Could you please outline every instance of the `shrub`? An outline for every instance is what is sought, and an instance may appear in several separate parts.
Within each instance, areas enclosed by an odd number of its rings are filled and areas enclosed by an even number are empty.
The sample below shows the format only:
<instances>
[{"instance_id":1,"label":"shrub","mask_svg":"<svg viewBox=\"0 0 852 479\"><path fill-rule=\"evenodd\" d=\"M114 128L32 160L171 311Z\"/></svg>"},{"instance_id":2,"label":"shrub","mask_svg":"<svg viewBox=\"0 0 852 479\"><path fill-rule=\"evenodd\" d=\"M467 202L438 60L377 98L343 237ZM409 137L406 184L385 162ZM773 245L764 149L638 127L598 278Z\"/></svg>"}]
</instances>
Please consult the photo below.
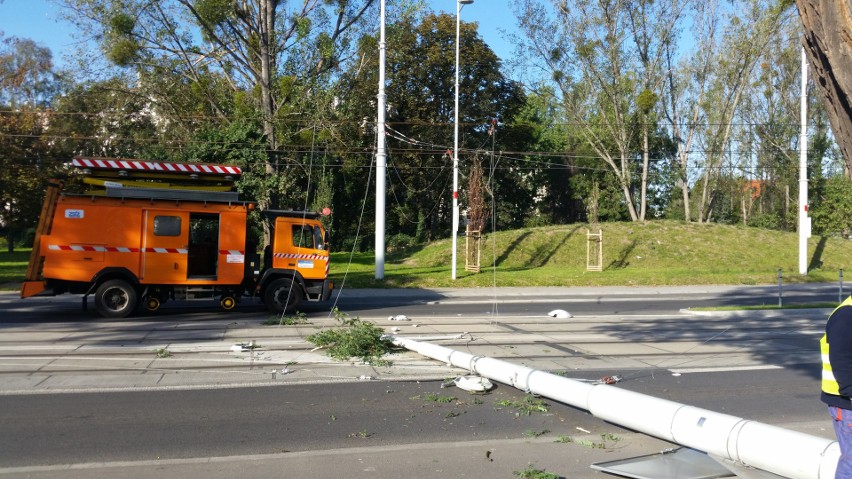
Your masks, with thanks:
<instances>
[{"instance_id":1,"label":"shrub","mask_svg":"<svg viewBox=\"0 0 852 479\"><path fill-rule=\"evenodd\" d=\"M384 331L372 322L362 320L357 317L351 318L335 309L334 314L343 327L321 331L307 337L308 341L319 347L325 348L327 355L337 360L346 361L353 357L360 358L364 363L375 364L387 364L387 361L380 359L386 354L392 351L394 346L390 340L384 337Z\"/></svg>"}]
</instances>

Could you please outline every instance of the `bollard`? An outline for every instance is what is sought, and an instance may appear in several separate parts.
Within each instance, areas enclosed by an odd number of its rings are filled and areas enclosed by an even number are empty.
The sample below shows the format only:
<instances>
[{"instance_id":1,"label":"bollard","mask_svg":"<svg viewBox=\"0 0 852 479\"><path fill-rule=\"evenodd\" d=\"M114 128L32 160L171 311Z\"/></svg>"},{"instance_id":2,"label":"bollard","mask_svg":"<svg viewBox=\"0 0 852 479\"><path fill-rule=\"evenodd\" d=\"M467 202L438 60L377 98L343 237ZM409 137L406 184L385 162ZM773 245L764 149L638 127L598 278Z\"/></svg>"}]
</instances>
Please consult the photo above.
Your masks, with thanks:
<instances>
[{"instance_id":1,"label":"bollard","mask_svg":"<svg viewBox=\"0 0 852 479\"><path fill-rule=\"evenodd\" d=\"M843 270L842 267L839 271L839 284L838 303L844 302L843 301Z\"/></svg>"},{"instance_id":2,"label":"bollard","mask_svg":"<svg viewBox=\"0 0 852 479\"><path fill-rule=\"evenodd\" d=\"M782 270L780 267L778 270L778 308L782 307Z\"/></svg>"}]
</instances>

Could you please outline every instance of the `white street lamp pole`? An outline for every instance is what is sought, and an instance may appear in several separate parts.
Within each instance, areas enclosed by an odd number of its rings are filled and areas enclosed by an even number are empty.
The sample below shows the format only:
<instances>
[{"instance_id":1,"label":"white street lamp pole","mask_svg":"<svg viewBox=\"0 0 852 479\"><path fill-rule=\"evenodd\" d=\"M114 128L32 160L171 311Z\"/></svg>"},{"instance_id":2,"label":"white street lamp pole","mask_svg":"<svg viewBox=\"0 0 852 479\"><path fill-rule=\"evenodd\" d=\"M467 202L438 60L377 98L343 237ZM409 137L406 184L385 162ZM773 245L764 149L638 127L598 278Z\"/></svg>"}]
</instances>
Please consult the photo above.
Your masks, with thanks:
<instances>
[{"instance_id":1,"label":"white street lamp pole","mask_svg":"<svg viewBox=\"0 0 852 479\"><path fill-rule=\"evenodd\" d=\"M808 191L807 168L807 148L808 144L807 133L807 61L804 46L801 50L801 95L800 103L801 131L799 144L800 152L799 195L799 274L807 275L807 253L808 239L811 235L811 221L808 215Z\"/></svg>"},{"instance_id":2,"label":"white street lamp pole","mask_svg":"<svg viewBox=\"0 0 852 479\"><path fill-rule=\"evenodd\" d=\"M454 147L453 170L453 206L452 237L452 261L451 265L452 279L456 280L457 242L459 225L458 184L458 148L459 126L459 89L460 23L460 13L463 5L472 4L474 0L457 0L456 46L455 57L455 104L454 113L455 117L454 124Z\"/></svg>"},{"instance_id":3,"label":"white street lamp pole","mask_svg":"<svg viewBox=\"0 0 852 479\"><path fill-rule=\"evenodd\" d=\"M376 182L375 212L376 216L375 235L375 279L384 279L385 247L385 198L386 186L385 182L386 176L385 112L386 108L385 79L385 61L386 55L385 32L385 0L381 0L380 14L381 20L379 50L379 80L377 100L377 123Z\"/></svg>"}]
</instances>

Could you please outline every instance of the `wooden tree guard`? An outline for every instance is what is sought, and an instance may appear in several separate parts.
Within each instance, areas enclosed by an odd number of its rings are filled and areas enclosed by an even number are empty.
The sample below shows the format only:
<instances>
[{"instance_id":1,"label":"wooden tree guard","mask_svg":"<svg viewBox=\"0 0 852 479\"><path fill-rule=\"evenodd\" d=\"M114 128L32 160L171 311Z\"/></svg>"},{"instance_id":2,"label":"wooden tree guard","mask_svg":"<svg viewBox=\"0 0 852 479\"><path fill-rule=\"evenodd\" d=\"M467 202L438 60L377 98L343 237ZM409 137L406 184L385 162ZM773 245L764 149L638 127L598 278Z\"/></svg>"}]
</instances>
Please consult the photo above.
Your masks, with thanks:
<instances>
[{"instance_id":1,"label":"wooden tree guard","mask_svg":"<svg viewBox=\"0 0 852 479\"><path fill-rule=\"evenodd\" d=\"M477 272L477 273L481 271L481 232L478 230L468 230L466 236L466 256L465 254L466 262L465 267L466 271Z\"/></svg>"},{"instance_id":2,"label":"wooden tree guard","mask_svg":"<svg viewBox=\"0 0 852 479\"><path fill-rule=\"evenodd\" d=\"M587 228L587 271L602 271L602 230L599 229L599 233L592 233Z\"/></svg>"}]
</instances>

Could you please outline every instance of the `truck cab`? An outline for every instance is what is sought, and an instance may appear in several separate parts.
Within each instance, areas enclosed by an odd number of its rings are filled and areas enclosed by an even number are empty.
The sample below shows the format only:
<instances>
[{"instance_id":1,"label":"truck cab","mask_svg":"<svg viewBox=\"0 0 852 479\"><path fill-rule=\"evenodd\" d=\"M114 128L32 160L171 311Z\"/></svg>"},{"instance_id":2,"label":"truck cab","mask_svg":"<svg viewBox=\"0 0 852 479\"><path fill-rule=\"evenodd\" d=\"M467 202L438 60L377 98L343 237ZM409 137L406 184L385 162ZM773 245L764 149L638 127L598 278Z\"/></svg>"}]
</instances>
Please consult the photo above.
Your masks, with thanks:
<instances>
[{"instance_id":1,"label":"truck cab","mask_svg":"<svg viewBox=\"0 0 852 479\"><path fill-rule=\"evenodd\" d=\"M327 280L329 269L329 252L328 235L318 218L320 213L284 210L269 210L262 212L273 226L270 245L265 248L258 292L270 310L277 313L291 311L301 300L316 301L326 301L330 296L334 284Z\"/></svg>"}]
</instances>

